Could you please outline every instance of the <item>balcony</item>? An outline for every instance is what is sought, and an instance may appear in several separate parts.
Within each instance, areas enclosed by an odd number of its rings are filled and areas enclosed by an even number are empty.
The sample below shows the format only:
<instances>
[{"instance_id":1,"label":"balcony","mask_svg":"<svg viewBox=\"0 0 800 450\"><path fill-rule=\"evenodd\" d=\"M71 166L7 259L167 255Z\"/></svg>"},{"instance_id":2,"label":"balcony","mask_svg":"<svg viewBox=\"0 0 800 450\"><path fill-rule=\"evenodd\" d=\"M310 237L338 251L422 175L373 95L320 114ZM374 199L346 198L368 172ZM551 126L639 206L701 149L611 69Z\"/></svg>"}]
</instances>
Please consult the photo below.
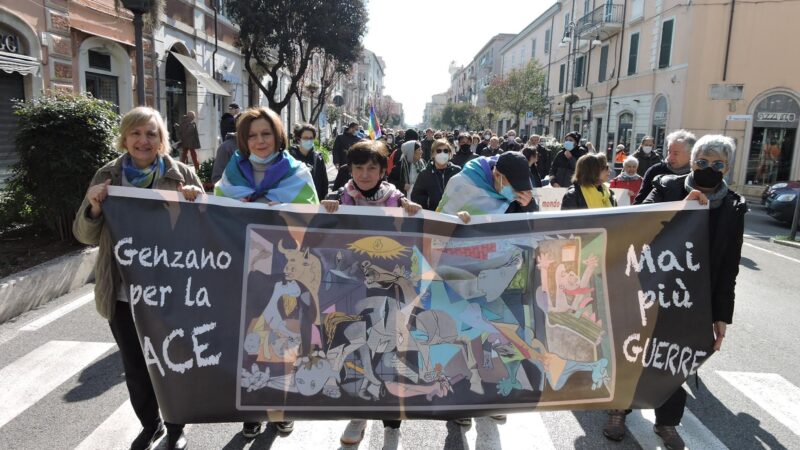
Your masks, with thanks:
<instances>
[{"instance_id":1,"label":"balcony","mask_svg":"<svg viewBox=\"0 0 800 450\"><path fill-rule=\"evenodd\" d=\"M601 40L605 40L620 32L624 21L623 9L623 5L603 5L580 18L576 24L576 35L594 38L596 37Z\"/></svg>"}]
</instances>

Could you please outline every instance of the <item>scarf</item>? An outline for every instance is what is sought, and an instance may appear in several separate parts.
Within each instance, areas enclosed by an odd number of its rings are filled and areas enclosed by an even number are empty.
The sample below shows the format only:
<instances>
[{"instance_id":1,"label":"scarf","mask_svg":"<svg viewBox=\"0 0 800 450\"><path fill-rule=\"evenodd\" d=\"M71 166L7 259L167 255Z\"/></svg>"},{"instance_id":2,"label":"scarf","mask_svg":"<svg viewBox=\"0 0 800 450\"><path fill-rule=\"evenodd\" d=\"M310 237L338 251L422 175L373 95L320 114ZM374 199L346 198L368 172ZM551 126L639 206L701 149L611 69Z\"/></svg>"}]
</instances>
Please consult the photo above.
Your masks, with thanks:
<instances>
[{"instance_id":1,"label":"scarf","mask_svg":"<svg viewBox=\"0 0 800 450\"><path fill-rule=\"evenodd\" d=\"M295 159L286 151L281 151L278 158L268 165L263 179L257 186L254 182L253 164L237 150L232 156L214 190L215 195L250 201L255 201L263 197L270 201L281 203L319 204L311 172L305 164Z\"/></svg>"},{"instance_id":2,"label":"scarf","mask_svg":"<svg viewBox=\"0 0 800 450\"><path fill-rule=\"evenodd\" d=\"M342 204L360 206L384 206L395 207L400 206L400 199L403 195L395 186L390 183L383 181L376 187L367 191L360 190L351 178L344 186L344 195L342 197Z\"/></svg>"},{"instance_id":3,"label":"scarf","mask_svg":"<svg viewBox=\"0 0 800 450\"><path fill-rule=\"evenodd\" d=\"M589 209L609 207L613 206L610 197L611 194L607 186L604 184L599 187L595 186L580 186L581 192L586 202Z\"/></svg>"},{"instance_id":4,"label":"scarf","mask_svg":"<svg viewBox=\"0 0 800 450\"><path fill-rule=\"evenodd\" d=\"M634 181L642 178L641 176L635 173L632 175L630 175L624 172L623 172L617 177L622 181Z\"/></svg>"},{"instance_id":5,"label":"scarf","mask_svg":"<svg viewBox=\"0 0 800 450\"><path fill-rule=\"evenodd\" d=\"M149 188L153 186L157 180L163 176L165 172L165 165L163 157L159 155L155 160L152 165L144 169L140 169L135 167L129 154L123 156L122 165L122 170L125 180L132 186L142 188Z\"/></svg>"},{"instance_id":6,"label":"scarf","mask_svg":"<svg viewBox=\"0 0 800 450\"><path fill-rule=\"evenodd\" d=\"M679 175L684 175L688 174L691 170L691 164L687 164L686 166L679 168L675 168L671 167L668 163L664 162L668 170L674 174Z\"/></svg>"},{"instance_id":7,"label":"scarf","mask_svg":"<svg viewBox=\"0 0 800 450\"><path fill-rule=\"evenodd\" d=\"M436 211L454 215L460 211L466 211L472 215L497 214L504 214L511 202L495 191L492 168L496 163L498 157L478 157L467 162L461 172L452 177L448 182Z\"/></svg>"},{"instance_id":8,"label":"scarf","mask_svg":"<svg viewBox=\"0 0 800 450\"><path fill-rule=\"evenodd\" d=\"M729 188L724 178L723 178L720 184L717 188L715 192L706 195L709 201L709 206L712 210L722 205L722 202L729 192ZM690 172L686 178L685 183L685 191L688 193L697 188L693 178L693 173Z\"/></svg>"}]
</instances>

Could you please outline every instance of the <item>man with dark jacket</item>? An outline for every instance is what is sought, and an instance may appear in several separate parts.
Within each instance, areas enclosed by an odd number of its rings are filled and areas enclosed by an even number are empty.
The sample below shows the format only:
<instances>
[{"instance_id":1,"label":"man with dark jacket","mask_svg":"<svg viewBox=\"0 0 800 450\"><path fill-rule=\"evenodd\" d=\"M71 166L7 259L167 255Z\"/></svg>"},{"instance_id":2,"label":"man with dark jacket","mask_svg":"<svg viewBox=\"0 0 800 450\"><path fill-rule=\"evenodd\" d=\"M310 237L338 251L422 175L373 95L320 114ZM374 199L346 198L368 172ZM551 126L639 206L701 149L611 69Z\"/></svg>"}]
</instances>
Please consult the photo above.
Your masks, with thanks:
<instances>
[{"instance_id":1,"label":"man with dark jacket","mask_svg":"<svg viewBox=\"0 0 800 450\"><path fill-rule=\"evenodd\" d=\"M662 156L654 147L654 139L650 136L645 136L637 150L633 155L639 162L639 166L637 172L640 176L644 176L647 170L651 167L661 162Z\"/></svg>"},{"instance_id":2,"label":"man with dark jacket","mask_svg":"<svg viewBox=\"0 0 800 450\"><path fill-rule=\"evenodd\" d=\"M554 187L569 187L572 183L572 177L574 174L576 165L579 158L587 153L585 147L579 146L581 135L576 132L569 132L564 139L564 147L554 158L550 168L549 175L550 185Z\"/></svg>"},{"instance_id":3,"label":"man with dark jacket","mask_svg":"<svg viewBox=\"0 0 800 450\"><path fill-rule=\"evenodd\" d=\"M422 155L423 160L427 162L430 161L432 157L431 152L431 148L434 141L434 131L430 128L425 129L425 137L422 143L423 157Z\"/></svg>"},{"instance_id":4,"label":"man with dark jacket","mask_svg":"<svg viewBox=\"0 0 800 450\"><path fill-rule=\"evenodd\" d=\"M324 199L328 193L328 177L326 167L323 156L314 148L314 141L317 135L315 126L308 124L299 124L294 131L294 136L295 144L289 148L289 152L293 158L305 163L311 171L312 177L319 199Z\"/></svg>"},{"instance_id":5,"label":"man with dark jacket","mask_svg":"<svg viewBox=\"0 0 800 450\"><path fill-rule=\"evenodd\" d=\"M359 128L358 122L350 122L343 133L336 137L332 152L334 166L338 169L340 165L346 164L346 152L352 145L361 140L356 134Z\"/></svg>"},{"instance_id":6,"label":"man with dark jacket","mask_svg":"<svg viewBox=\"0 0 800 450\"><path fill-rule=\"evenodd\" d=\"M642 204L652 189L653 180L660 175L670 174L679 175L686 175L690 170L690 156L691 150L697 140L696 136L687 130L677 130L666 136L667 155L666 159L652 166L645 172L640 190L634 200L633 204Z\"/></svg>"},{"instance_id":7,"label":"man with dark jacket","mask_svg":"<svg viewBox=\"0 0 800 450\"><path fill-rule=\"evenodd\" d=\"M464 167L467 162L473 159L478 157L478 155L474 154L471 149L471 137L467 134L461 134L458 139L458 143L459 147L452 159L452 163L460 167Z\"/></svg>"},{"instance_id":8,"label":"man with dark jacket","mask_svg":"<svg viewBox=\"0 0 800 450\"><path fill-rule=\"evenodd\" d=\"M500 147L499 137L494 136L489 139L488 145L480 151L480 156L490 157L491 156L495 156L501 154L502 150Z\"/></svg>"},{"instance_id":9,"label":"man with dark jacket","mask_svg":"<svg viewBox=\"0 0 800 450\"><path fill-rule=\"evenodd\" d=\"M451 177L457 174L461 171L461 167L453 164L450 160L452 153L450 146L440 141L434 143L432 150L433 158L418 176L414 185L410 196L412 201L421 205L424 209L434 211L437 207L440 201L445 188Z\"/></svg>"},{"instance_id":10,"label":"man with dark jacket","mask_svg":"<svg viewBox=\"0 0 800 450\"><path fill-rule=\"evenodd\" d=\"M516 142L516 134L515 130L509 130L507 134L508 139L499 146L503 152L508 151L517 151L521 150L522 146Z\"/></svg>"},{"instance_id":11,"label":"man with dark jacket","mask_svg":"<svg viewBox=\"0 0 800 450\"><path fill-rule=\"evenodd\" d=\"M534 134L529 138L528 145L535 148L538 155L536 166L538 170L540 179L544 179L549 172L551 164L551 159L550 152L540 143L541 139L539 135Z\"/></svg>"}]
</instances>

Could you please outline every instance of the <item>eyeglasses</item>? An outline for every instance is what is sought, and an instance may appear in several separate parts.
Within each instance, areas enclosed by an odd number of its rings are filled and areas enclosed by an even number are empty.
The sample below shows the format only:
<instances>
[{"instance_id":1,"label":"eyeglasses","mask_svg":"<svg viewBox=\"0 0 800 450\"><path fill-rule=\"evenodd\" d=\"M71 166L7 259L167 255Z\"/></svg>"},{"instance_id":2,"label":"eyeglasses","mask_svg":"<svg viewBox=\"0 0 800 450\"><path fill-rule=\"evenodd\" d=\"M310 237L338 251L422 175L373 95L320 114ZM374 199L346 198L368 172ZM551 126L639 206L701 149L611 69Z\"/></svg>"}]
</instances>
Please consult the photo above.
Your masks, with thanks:
<instances>
[{"instance_id":1,"label":"eyeglasses","mask_svg":"<svg viewBox=\"0 0 800 450\"><path fill-rule=\"evenodd\" d=\"M438 154L441 153L450 153L450 149L448 148L438 148L434 151Z\"/></svg>"},{"instance_id":2,"label":"eyeglasses","mask_svg":"<svg viewBox=\"0 0 800 450\"><path fill-rule=\"evenodd\" d=\"M717 172L721 172L727 165L726 161L718 160L712 162L704 159L697 159L694 163L700 170L710 167Z\"/></svg>"}]
</instances>

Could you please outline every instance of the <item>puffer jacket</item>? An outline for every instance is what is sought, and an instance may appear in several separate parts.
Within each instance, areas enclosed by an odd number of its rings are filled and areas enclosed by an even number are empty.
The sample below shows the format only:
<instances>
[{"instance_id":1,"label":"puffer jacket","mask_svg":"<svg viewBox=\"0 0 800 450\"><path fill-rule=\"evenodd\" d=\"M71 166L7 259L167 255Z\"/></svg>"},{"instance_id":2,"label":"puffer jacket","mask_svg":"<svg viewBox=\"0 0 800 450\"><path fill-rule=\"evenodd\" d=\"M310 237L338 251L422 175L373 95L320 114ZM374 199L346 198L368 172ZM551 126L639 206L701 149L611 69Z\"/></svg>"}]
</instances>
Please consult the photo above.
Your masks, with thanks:
<instances>
[{"instance_id":1,"label":"puffer jacket","mask_svg":"<svg viewBox=\"0 0 800 450\"><path fill-rule=\"evenodd\" d=\"M113 242L109 231L105 224L103 215L94 220L89 216L90 204L87 198L84 198L73 223L73 234L78 241L87 245L98 245L99 249L95 266L95 285L94 289L96 309L101 316L109 320L114 316L116 304L116 293L121 281L118 267L113 255ZM177 190L180 184L196 186L202 190L202 184L196 174L185 165L165 155L165 174L158 180L154 188L165 190ZM123 155L105 165L97 171L92 180L89 187L100 184L110 179L113 186L122 186L122 163Z\"/></svg>"}]
</instances>

